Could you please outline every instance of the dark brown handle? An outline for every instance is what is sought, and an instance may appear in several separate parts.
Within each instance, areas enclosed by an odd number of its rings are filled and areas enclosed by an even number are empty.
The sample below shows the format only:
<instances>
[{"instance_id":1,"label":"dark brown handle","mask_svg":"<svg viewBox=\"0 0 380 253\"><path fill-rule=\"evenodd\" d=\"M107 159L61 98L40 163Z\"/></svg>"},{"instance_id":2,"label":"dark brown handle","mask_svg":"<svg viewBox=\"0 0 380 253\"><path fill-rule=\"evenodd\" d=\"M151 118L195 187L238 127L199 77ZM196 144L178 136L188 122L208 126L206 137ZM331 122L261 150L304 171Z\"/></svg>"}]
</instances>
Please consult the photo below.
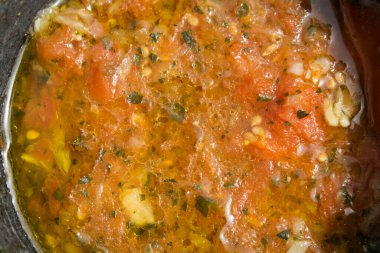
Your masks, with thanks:
<instances>
[{"instance_id":1,"label":"dark brown handle","mask_svg":"<svg viewBox=\"0 0 380 253\"><path fill-rule=\"evenodd\" d=\"M380 1L339 0L334 2L337 8L338 16L349 47L351 50L358 66L358 70L365 95L368 108L368 126L380 140Z\"/></svg>"}]
</instances>

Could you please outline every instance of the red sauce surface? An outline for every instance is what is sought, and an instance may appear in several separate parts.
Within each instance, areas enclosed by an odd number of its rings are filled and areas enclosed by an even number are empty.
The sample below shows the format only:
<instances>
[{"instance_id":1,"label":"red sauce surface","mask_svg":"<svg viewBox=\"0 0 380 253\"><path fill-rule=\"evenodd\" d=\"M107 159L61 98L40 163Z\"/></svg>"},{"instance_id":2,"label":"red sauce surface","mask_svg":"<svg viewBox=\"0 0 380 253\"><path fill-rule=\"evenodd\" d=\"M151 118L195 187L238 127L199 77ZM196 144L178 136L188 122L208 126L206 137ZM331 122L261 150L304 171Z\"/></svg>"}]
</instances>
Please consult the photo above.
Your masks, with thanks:
<instances>
[{"instance_id":1,"label":"red sauce surface","mask_svg":"<svg viewBox=\"0 0 380 253\"><path fill-rule=\"evenodd\" d=\"M358 226L353 222L365 205L354 206L353 201L354 190L362 178L362 168L379 160L375 147L365 136L365 131L358 125L361 94L356 80L346 71L344 63L336 61L328 51L331 33L330 27L313 18L300 1L224 1L118 0L111 4L106 1L69 1L46 16L47 25L40 27L30 44L19 75L12 106L14 142L11 151L21 206L38 240L47 252L346 252L350 249L363 249ZM366 153L367 160L353 156L359 152ZM375 185L379 174L372 176Z\"/></svg>"}]
</instances>

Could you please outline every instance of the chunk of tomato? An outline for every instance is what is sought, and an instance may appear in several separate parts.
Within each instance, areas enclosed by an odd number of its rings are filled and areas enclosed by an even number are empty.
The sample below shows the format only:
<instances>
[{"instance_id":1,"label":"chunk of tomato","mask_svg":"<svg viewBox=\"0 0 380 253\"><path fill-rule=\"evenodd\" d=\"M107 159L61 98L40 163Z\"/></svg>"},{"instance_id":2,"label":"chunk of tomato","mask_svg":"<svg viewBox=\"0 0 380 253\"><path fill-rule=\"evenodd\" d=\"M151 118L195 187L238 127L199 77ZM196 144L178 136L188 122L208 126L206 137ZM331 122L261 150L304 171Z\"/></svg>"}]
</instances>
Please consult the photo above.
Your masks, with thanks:
<instances>
[{"instance_id":1,"label":"chunk of tomato","mask_svg":"<svg viewBox=\"0 0 380 253\"><path fill-rule=\"evenodd\" d=\"M47 66L51 63L55 63L59 64L62 69L65 70L69 69L78 73L80 72L82 61L82 56L80 48L76 47L74 44L74 31L66 26L57 29L53 34L49 35L45 35L40 38L37 42L37 51L39 59L47 65Z\"/></svg>"},{"instance_id":2,"label":"chunk of tomato","mask_svg":"<svg viewBox=\"0 0 380 253\"><path fill-rule=\"evenodd\" d=\"M130 62L126 59L122 60L122 53L119 51L110 50L103 42L100 42L90 50L87 55L87 64L85 70L85 77L88 89L90 99L98 103L103 104L118 98L121 94L122 88L128 72L130 68Z\"/></svg>"}]
</instances>

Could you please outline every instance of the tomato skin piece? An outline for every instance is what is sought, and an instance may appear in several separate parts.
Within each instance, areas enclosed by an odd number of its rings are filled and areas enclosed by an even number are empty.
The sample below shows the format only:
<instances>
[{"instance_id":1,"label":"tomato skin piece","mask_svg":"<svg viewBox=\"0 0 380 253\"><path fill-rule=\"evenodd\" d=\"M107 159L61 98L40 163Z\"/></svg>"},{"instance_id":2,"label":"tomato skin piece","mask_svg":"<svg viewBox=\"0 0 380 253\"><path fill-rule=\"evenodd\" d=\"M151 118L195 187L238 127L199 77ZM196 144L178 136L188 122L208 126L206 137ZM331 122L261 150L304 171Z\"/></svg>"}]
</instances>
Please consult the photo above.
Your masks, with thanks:
<instances>
[{"instance_id":1,"label":"tomato skin piece","mask_svg":"<svg viewBox=\"0 0 380 253\"><path fill-rule=\"evenodd\" d=\"M30 129L39 130L39 129L44 130L51 128L56 121L58 117L57 112L57 102L55 98L51 95L49 90L45 86L36 98L31 99L27 104L25 110L25 116L23 120L23 123L26 129Z\"/></svg>"},{"instance_id":2,"label":"tomato skin piece","mask_svg":"<svg viewBox=\"0 0 380 253\"><path fill-rule=\"evenodd\" d=\"M55 217L59 216L59 213L61 205L60 201L55 195L55 193L58 189L63 193L63 189L61 188L60 187L58 179L57 179L52 176L48 176L45 180L42 190L47 200L48 209L51 216ZM63 199L65 197L63 194Z\"/></svg>"},{"instance_id":3,"label":"tomato skin piece","mask_svg":"<svg viewBox=\"0 0 380 253\"><path fill-rule=\"evenodd\" d=\"M78 47L74 46L73 42L74 42L73 32L68 26L64 26L58 29L51 35L42 36L37 42L37 51L39 59L47 65L56 62L65 70L72 70L76 72L76 73L80 73L81 65L82 61L80 59L82 55Z\"/></svg>"},{"instance_id":4,"label":"tomato skin piece","mask_svg":"<svg viewBox=\"0 0 380 253\"><path fill-rule=\"evenodd\" d=\"M260 65L259 61L265 61L253 45L248 45L241 43L235 43L231 48L229 58L228 56L234 76L238 78L239 82L236 92L236 96L239 100L252 103L256 101L259 95L273 95L276 87L276 77L279 71L278 67L274 65L263 68ZM271 78L266 78L266 76L271 76Z\"/></svg>"},{"instance_id":5,"label":"tomato skin piece","mask_svg":"<svg viewBox=\"0 0 380 253\"><path fill-rule=\"evenodd\" d=\"M323 96L321 93L317 93L317 88L313 87L313 86L301 83L289 75L285 74L281 79L277 92L277 99L281 102L275 112L282 122L289 122L291 126L304 141L318 143L323 141L326 137L326 132L328 127L324 119L323 110L320 105L323 105ZM299 118L297 114L299 110L305 111L308 115L303 118Z\"/></svg>"},{"instance_id":6,"label":"tomato skin piece","mask_svg":"<svg viewBox=\"0 0 380 253\"><path fill-rule=\"evenodd\" d=\"M118 70L118 65L122 68L126 67L122 64L120 65L121 59L121 52L119 51L115 52L107 49L103 42L100 42L91 49L87 55L87 59L88 63L85 69L85 78L89 94L91 100L101 104L104 104L110 101L118 98L121 94L121 84L126 77L121 75L126 72Z\"/></svg>"},{"instance_id":7,"label":"tomato skin piece","mask_svg":"<svg viewBox=\"0 0 380 253\"><path fill-rule=\"evenodd\" d=\"M324 217L328 218L331 217L335 217L338 213L342 211L344 207L343 200L339 195L341 193L340 189L341 185L337 183L341 181L337 178L331 178L330 176L330 180L324 180L323 183L323 187L320 194L320 201L318 209L320 214Z\"/></svg>"},{"instance_id":8,"label":"tomato skin piece","mask_svg":"<svg viewBox=\"0 0 380 253\"><path fill-rule=\"evenodd\" d=\"M317 92L315 87L303 83L299 83L297 79L285 73L280 78L275 95L272 101L266 102L261 102L257 101L253 102L253 106L261 110L260 114L263 118L263 128L270 134L270 138L265 138L249 145L248 149L264 159L268 157L284 158L296 155L298 145L302 143L309 143L320 144L325 140L328 127L324 120L323 109L319 107L323 102L323 95ZM307 113L307 117L299 118L297 113L300 109Z\"/></svg>"}]
</instances>

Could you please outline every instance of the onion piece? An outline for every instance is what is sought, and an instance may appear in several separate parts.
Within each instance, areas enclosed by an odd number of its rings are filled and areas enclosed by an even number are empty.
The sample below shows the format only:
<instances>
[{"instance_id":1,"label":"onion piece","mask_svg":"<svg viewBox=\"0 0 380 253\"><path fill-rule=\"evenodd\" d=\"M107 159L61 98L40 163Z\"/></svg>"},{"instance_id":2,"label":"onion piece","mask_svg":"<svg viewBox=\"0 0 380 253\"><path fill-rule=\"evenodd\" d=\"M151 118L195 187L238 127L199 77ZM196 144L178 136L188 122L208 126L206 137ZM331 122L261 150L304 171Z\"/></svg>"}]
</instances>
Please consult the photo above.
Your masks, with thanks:
<instances>
[{"instance_id":1,"label":"onion piece","mask_svg":"<svg viewBox=\"0 0 380 253\"><path fill-rule=\"evenodd\" d=\"M300 76L304 73L304 67L302 62L295 62L291 64L290 63L289 69L288 67L287 72L295 75Z\"/></svg>"},{"instance_id":2,"label":"onion piece","mask_svg":"<svg viewBox=\"0 0 380 253\"><path fill-rule=\"evenodd\" d=\"M309 247L311 243L310 241L294 241L290 248L288 249L287 253L305 253Z\"/></svg>"}]
</instances>

